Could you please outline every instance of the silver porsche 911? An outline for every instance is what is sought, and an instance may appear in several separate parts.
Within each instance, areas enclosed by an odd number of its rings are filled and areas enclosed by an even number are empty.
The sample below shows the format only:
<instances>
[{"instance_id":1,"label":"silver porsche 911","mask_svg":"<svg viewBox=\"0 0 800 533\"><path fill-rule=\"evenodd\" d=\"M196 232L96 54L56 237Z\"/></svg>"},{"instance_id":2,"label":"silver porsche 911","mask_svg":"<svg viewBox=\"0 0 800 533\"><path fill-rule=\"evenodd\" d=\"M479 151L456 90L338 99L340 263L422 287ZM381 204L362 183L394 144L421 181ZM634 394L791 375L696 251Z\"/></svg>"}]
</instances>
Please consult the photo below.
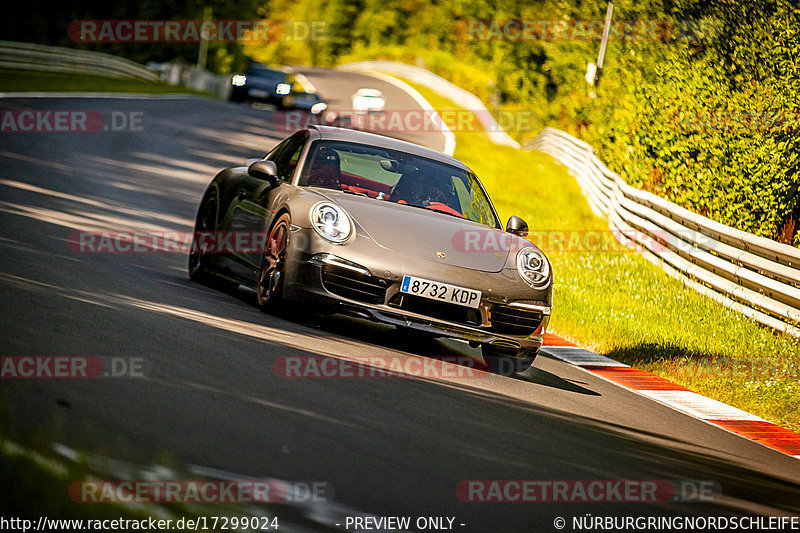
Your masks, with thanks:
<instances>
[{"instance_id":1,"label":"silver porsche 911","mask_svg":"<svg viewBox=\"0 0 800 533\"><path fill-rule=\"evenodd\" d=\"M373 134L316 125L287 137L263 158L248 165L221 171L207 188L198 210L188 272L194 281L220 277L255 290L259 306L268 310L297 300L308 304L303 309L350 314L433 336L456 338L480 347L489 366L520 371L530 366L541 346L551 313L553 278L551 265L541 250L525 239L527 224L513 215L504 229L480 181L470 169L456 159L410 143Z\"/></svg>"}]
</instances>

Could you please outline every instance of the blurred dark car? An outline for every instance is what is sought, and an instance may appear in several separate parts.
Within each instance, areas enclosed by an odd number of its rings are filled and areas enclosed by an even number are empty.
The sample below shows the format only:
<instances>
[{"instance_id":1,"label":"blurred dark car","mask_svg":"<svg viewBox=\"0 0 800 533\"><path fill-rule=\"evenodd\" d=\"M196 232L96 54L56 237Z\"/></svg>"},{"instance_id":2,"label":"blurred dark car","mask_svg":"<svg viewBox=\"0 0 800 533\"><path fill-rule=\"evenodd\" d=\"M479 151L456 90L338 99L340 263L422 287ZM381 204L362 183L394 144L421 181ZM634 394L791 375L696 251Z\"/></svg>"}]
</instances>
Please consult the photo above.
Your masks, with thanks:
<instances>
[{"instance_id":1,"label":"blurred dark car","mask_svg":"<svg viewBox=\"0 0 800 533\"><path fill-rule=\"evenodd\" d=\"M238 102L253 101L273 104L282 109L286 108L292 92L293 81L290 75L282 71L271 69L259 64L251 65L243 74L236 74L231 78L232 90L230 96L231 102Z\"/></svg>"},{"instance_id":2,"label":"blurred dark car","mask_svg":"<svg viewBox=\"0 0 800 533\"><path fill-rule=\"evenodd\" d=\"M286 107L293 109L307 111L314 115L319 115L325 111L328 107L327 103L323 99L319 94L300 91L293 91L286 99Z\"/></svg>"}]
</instances>

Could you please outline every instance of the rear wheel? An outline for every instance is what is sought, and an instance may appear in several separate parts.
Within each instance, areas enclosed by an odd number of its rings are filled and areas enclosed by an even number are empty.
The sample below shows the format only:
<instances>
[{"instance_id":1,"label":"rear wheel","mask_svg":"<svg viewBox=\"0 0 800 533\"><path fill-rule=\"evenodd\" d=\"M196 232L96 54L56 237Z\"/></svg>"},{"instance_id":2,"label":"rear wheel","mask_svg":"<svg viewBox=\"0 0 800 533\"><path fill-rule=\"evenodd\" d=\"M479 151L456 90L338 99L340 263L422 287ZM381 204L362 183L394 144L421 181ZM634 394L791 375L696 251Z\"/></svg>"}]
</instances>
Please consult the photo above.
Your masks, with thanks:
<instances>
[{"instance_id":1,"label":"rear wheel","mask_svg":"<svg viewBox=\"0 0 800 533\"><path fill-rule=\"evenodd\" d=\"M509 376L518 373L523 372L530 368L537 354L529 350L516 350L512 348L502 347L488 344L484 344L481 348L483 357L493 373Z\"/></svg>"},{"instance_id":2,"label":"rear wheel","mask_svg":"<svg viewBox=\"0 0 800 533\"><path fill-rule=\"evenodd\" d=\"M213 240L213 233L216 228L217 209L218 205L216 191L208 191L201 203L196 220L189 257L188 271L191 281L206 282L210 279L209 256L210 252L209 248Z\"/></svg>"},{"instance_id":3,"label":"rear wheel","mask_svg":"<svg viewBox=\"0 0 800 533\"><path fill-rule=\"evenodd\" d=\"M283 213L273 225L269 233L262 261L257 289L257 301L262 310L272 310L282 301L286 262L286 255L288 250L290 222L290 217L288 213Z\"/></svg>"}]
</instances>

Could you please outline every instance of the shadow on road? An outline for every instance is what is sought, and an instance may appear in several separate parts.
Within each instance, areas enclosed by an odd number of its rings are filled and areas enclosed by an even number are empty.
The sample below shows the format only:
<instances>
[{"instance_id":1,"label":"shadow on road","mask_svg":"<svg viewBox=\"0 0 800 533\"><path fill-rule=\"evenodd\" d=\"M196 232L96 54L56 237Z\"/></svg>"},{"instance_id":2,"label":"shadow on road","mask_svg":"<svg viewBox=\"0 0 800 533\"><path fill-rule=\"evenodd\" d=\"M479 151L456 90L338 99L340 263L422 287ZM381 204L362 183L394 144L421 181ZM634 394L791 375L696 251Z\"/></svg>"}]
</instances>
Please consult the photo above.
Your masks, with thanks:
<instances>
[{"instance_id":1,"label":"shadow on road","mask_svg":"<svg viewBox=\"0 0 800 533\"><path fill-rule=\"evenodd\" d=\"M155 462L167 454L179 465L198 465L254 477L325 481L336 487L335 501L378 514L453 515L468 525L463 531L525 531L552 526L553 516L586 513L708 514L738 512L752 504L767 510L800 511L800 487L781 472L762 473L768 462L761 453L759 460L720 453L716 443L735 437L718 430L705 441L662 435L612 421L613 413L578 415L568 402L551 409L533 394L541 385L549 396L570 392L569 399L599 401L598 394L582 384L536 368L512 380L474 369L474 376L411 378L381 375L365 379L287 378L276 371L295 361L364 368L364 357L397 357L400 361L458 358L477 359L477 350L449 341L411 342L393 329L338 317L307 321L263 314L244 295L240 298L187 281L185 254L75 254L65 243L71 231L158 228L189 231L199 199L216 168L264 153L277 139L269 133L268 114L214 102L129 101L125 105L144 109L146 130L125 135L4 134L0 157L5 171L0 212L3 233L0 242L0 353L4 355L89 355L146 358L153 374L138 379L2 380L9 427L1 432L22 441L33 434L44 449L52 440L126 461ZM585 502L522 505L462 502L455 489L464 480L705 479L719 483L721 498L689 505L671 502L604 504ZM115 109L121 102L65 102L43 100L23 104L57 109L82 105Z\"/></svg>"}]
</instances>

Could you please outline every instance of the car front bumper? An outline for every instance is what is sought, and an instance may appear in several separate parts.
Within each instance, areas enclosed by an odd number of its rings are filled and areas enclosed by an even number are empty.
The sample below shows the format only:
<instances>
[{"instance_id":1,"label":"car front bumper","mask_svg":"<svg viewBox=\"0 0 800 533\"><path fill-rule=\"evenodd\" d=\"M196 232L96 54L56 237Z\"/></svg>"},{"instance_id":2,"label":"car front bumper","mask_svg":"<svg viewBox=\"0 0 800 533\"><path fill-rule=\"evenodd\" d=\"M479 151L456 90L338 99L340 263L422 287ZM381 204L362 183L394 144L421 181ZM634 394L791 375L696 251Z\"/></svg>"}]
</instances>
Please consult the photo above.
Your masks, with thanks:
<instances>
[{"instance_id":1,"label":"car front bumper","mask_svg":"<svg viewBox=\"0 0 800 533\"><path fill-rule=\"evenodd\" d=\"M405 255L383 250L379 257L357 262L341 257L354 255L338 247L330 247L323 245L290 249L288 256L284 292L285 298L317 305L320 311L329 309L396 326L414 329L433 335L460 339L476 345L491 344L511 355L525 356L538 353L549 323L551 308L549 291L521 290L516 271L507 269L498 273L479 273L465 268L416 259L411 260ZM399 286L405 274L441 281L476 289L484 288L478 309L441 303L402 293ZM485 277L492 277L496 287L486 288ZM369 268L363 263L373 261ZM482 284L476 284L478 279L484 280ZM299 239L308 245L308 239Z\"/></svg>"}]
</instances>

